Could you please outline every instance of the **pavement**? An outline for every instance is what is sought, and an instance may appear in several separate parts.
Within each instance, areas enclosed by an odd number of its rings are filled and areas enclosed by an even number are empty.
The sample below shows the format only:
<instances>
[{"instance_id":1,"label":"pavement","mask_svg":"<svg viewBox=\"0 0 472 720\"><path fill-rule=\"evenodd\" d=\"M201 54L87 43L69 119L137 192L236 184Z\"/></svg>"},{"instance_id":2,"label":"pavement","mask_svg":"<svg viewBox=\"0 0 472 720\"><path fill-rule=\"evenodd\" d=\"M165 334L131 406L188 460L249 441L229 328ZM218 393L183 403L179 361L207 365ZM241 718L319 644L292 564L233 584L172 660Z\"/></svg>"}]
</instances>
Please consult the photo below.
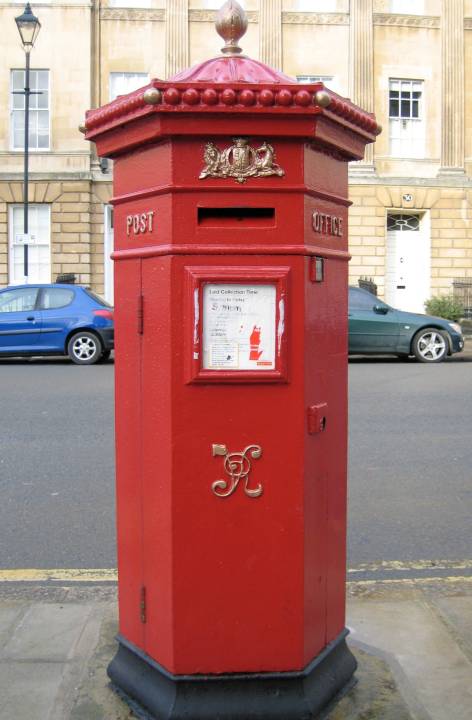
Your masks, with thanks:
<instances>
[{"instance_id":1,"label":"pavement","mask_svg":"<svg viewBox=\"0 0 472 720\"><path fill-rule=\"evenodd\" d=\"M355 685L325 712L321 720L472 720L472 563L472 559L455 561L386 562L349 569L347 587L347 625L350 631L348 643L358 662ZM116 574L114 570L0 570L0 720L132 720L139 718L110 687L106 669L116 650L117 617ZM467 338L465 352L453 357L455 361L470 361L472 354L472 336Z\"/></svg>"},{"instance_id":2,"label":"pavement","mask_svg":"<svg viewBox=\"0 0 472 720\"><path fill-rule=\"evenodd\" d=\"M453 563L381 564L375 568L365 566L350 570L347 587L347 624L350 630L349 643L359 663L355 686L325 713L323 720L472 720L472 560ZM87 570L53 571L0 571L0 720L130 720L137 717L109 685L105 669L115 653L117 625L116 580L114 571ZM377 580L378 571L391 575L387 580Z\"/></svg>"}]
</instances>

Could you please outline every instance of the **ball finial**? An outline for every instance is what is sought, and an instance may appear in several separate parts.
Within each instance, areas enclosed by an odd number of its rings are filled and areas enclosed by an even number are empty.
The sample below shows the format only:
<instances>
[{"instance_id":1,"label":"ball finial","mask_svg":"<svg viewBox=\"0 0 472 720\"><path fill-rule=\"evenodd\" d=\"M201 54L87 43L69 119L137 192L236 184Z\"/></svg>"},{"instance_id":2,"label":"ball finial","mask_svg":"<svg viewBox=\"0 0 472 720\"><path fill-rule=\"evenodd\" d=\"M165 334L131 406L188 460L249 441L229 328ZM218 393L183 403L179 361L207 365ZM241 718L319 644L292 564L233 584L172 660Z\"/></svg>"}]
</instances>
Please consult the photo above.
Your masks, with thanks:
<instances>
[{"instance_id":1,"label":"ball finial","mask_svg":"<svg viewBox=\"0 0 472 720\"><path fill-rule=\"evenodd\" d=\"M227 2L222 6L218 12L216 20L216 29L218 33L225 41L225 45L222 49L222 53L229 55L239 55L242 51L238 44L238 40L246 33L248 23L247 16L244 10L236 0L227 0Z\"/></svg>"}]
</instances>

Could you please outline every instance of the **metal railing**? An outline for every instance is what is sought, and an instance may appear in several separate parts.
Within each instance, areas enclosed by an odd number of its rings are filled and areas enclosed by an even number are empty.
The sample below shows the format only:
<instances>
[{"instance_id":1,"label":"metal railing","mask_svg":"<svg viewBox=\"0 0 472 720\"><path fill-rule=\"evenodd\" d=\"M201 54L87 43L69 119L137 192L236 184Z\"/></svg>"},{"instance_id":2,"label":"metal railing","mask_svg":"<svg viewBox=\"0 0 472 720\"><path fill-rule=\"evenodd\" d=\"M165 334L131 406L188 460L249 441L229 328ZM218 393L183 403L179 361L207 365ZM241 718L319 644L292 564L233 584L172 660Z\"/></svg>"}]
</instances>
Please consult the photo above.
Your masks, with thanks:
<instances>
[{"instance_id":1,"label":"metal railing","mask_svg":"<svg viewBox=\"0 0 472 720\"><path fill-rule=\"evenodd\" d=\"M460 303L464 308L464 318L468 319L472 319L472 278L455 278L453 281L453 294L454 300Z\"/></svg>"},{"instance_id":2,"label":"metal railing","mask_svg":"<svg viewBox=\"0 0 472 720\"><path fill-rule=\"evenodd\" d=\"M360 288L364 289L377 296L377 286L372 278L360 277L358 281L358 284Z\"/></svg>"}]
</instances>

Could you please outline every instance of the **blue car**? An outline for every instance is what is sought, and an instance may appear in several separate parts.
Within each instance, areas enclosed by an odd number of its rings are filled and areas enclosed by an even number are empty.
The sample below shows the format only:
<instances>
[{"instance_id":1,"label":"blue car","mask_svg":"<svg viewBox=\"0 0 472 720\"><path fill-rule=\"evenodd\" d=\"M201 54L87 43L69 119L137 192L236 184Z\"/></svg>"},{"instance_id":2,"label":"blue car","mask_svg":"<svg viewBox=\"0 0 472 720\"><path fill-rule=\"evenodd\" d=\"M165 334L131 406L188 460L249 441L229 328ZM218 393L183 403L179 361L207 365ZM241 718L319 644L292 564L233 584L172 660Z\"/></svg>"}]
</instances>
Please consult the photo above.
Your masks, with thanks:
<instances>
[{"instance_id":1,"label":"blue car","mask_svg":"<svg viewBox=\"0 0 472 720\"><path fill-rule=\"evenodd\" d=\"M13 356L68 355L73 362L80 365L89 365L108 358L113 347L114 337L113 308L105 301L87 288L68 284L31 285L13 286L0 290L0 357Z\"/></svg>"}]
</instances>

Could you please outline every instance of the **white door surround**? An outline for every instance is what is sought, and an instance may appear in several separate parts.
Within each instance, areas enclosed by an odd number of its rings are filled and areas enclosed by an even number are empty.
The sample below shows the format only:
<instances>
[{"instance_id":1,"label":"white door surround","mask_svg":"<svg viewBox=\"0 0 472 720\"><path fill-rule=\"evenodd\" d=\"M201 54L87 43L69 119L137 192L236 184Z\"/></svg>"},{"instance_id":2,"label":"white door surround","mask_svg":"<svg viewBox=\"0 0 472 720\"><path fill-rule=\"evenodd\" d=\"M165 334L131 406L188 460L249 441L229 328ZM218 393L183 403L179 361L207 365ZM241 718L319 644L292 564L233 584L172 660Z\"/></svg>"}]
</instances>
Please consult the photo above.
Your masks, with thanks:
<instances>
[{"instance_id":1,"label":"white door surround","mask_svg":"<svg viewBox=\"0 0 472 720\"><path fill-rule=\"evenodd\" d=\"M431 272L431 244L428 214L410 213L396 213L392 211L387 214L386 281L386 301L395 308L412 312L425 313L424 303L430 296Z\"/></svg>"},{"instance_id":2,"label":"white door surround","mask_svg":"<svg viewBox=\"0 0 472 720\"><path fill-rule=\"evenodd\" d=\"M105 205L104 208L104 298L112 305L114 301L114 263L110 256L114 249L113 207L110 205Z\"/></svg>"}]
</instances>

